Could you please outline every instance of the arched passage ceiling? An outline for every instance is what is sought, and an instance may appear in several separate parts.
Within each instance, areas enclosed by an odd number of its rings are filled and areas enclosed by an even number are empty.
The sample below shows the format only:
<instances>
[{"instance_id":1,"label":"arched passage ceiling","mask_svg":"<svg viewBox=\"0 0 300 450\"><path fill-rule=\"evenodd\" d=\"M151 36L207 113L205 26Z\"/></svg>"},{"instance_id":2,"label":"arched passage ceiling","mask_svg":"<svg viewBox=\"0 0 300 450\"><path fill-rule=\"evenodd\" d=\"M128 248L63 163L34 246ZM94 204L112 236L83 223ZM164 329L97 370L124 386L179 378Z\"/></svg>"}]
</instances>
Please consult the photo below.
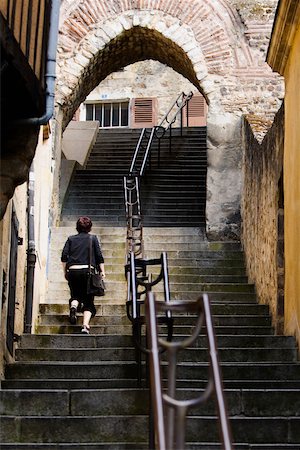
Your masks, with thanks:
<instances>
[{"instance_id":1,"label":"arched passage ceiling","mask_svg":"<svg viewBox=\"0 0 300 450\"><path fill-rule=\"evenodd\" d=\"M140 61L150 59L156 60L171 67L186 78L192 83L201 91L193 66L186 53L176 44L169 39L165 37L157 31L137 26L123 32L119 35L110 41L104 48L94 55L78 80L77 86L68 97L68 102L64 104L64 125L67 124L80 104L95 87L110 74L130 64Z\"/></svg>"}]
</instances>

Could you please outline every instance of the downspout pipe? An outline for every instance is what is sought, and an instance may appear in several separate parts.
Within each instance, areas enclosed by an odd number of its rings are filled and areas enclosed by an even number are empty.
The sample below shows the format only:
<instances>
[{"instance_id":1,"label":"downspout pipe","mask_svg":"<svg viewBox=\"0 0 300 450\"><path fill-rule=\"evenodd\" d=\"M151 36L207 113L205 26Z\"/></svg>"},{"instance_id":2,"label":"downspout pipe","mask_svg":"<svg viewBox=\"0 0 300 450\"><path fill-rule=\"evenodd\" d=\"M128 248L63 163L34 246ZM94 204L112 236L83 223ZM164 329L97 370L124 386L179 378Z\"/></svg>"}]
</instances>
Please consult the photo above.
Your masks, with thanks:
<instances>
[{"instance_id":1,"label":"downspout pipe","mask_svg":"<svg viewBox=\"0 0 300 450\"><path fill-rule=\"evenodd\" d=\"M47 53L46 68L45 78L46 90L46 103L45 112L42 116L18 120L15 122L19 125L33 125L37 126L46 125L53 116L54 108L55 87L56 73L56 59L57 47L59 24L59 15L61 0L52 0L51 3L50 22Z\"/></svg>"},{"instance_id":2,"label":"downspout pipe","mask_svg":"<svg viewBox=\"0 0 300 450\"><path fill-rule=\"evenodd\" d=\"M17 121L18 125L30 125L39 126L47 124L53 115L54 106L56 71L56 58L58 34L59 22L60 0L52 0L51 4L50 19L47 53L45 81L46 87L46 106L44 115ZM36 260L35 235L34 218L34 165L32 162L29 175L27 207L28 223L28 237L27 260L26 298L24 321L24 333L31 333L32 329L33 296L34 290L34 276Z\"/></svg>"},{"instance_id":3,"label":"downspout pipe","mask_svg":"<svg viewBox=\"0 0 300 450\"><path fill-rule=\"evenodd\" d=\"M28 237L27 260L26 294L25 312L24 319L24 333L31 333L32 327L33 296L34 290L34 276L36 260L35 235L34 218L34 192L35 184L34 163L32 163L29 173L28 191L27 206L28 228L28 232L27 233Z\"/></svg>"}]
</instances>

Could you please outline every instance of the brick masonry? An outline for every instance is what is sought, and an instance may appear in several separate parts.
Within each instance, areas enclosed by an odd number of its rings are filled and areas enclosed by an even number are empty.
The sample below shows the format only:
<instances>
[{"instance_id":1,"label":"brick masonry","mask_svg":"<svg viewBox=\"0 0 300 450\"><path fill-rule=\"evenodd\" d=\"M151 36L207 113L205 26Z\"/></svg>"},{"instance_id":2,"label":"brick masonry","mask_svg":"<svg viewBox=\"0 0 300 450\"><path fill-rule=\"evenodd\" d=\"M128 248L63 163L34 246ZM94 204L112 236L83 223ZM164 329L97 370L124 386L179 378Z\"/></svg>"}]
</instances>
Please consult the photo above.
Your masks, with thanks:
<instances>
[{"instance_id":1,"label":"brick masonry","mask_svg":"<svg viewBox=\"0 0 300 450\"><path fill-rule=\"evenodd\" d=\"M242 187L241 123L243 114L254 114L272 120L279 107L284 94L282 78L273 72L264 60L272 26L277 0L250 1L224 0L124 0L118 1L66 0L62 3L58 58L57 103L63 110L63 129L67 124L76 110L89 93L111 73L129 64L146 59L157 60L171 67L186 78L205 95L209 105L208 124L209 154L208 179L207 228L209 237L225 238L239 236L240 203ZM260 130L257 138L262 139L265 133Z\"/></svg>"},{"instance_id":2,"label":"brick masonry","mask_svg":"<svg viewBox=\"0 0 300 450\"><path fill-rule=\"evenodd\" d=\"M244 186L242 206L242 240L245 251L248 273L251 281L255 283L260 302L269 305L273 318L274 325L278 334L283 333L284 268L283 227L283 187L282 183L284 122L284 110L282 106L275 118L274 123L265 136L264 140L260 144L255 137L253 130L259 130L259 121L257 117L249 116L245 118L243 127L244 141ZM261 122L261 127L265 128L266 124Z\"/></svg>"}]
</instances>

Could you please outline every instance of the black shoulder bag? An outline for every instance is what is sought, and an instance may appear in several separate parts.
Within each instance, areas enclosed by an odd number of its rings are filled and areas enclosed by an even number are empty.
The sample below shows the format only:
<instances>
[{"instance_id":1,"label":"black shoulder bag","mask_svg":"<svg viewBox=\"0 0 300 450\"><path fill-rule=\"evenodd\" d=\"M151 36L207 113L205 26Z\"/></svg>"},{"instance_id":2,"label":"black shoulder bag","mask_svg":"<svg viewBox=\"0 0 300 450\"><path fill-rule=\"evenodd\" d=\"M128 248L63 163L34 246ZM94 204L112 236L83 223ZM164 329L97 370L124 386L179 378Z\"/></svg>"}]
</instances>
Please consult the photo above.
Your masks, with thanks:
<instances>
[{"instance_id":1,"label":"black shoulder bag","mask_svg":"<svg viewBox=\"0 0 300 450\"><path fill-rule=\"evenodd\" d=\"M101 272L99 273L94 273L91 266L92 266L92 237L90 234L89 239L90 237L89 248L89 270L87 284L87 294L91 294L97 296L104 296L105 294L105 287Z\"/></svg>"}]
</instances>

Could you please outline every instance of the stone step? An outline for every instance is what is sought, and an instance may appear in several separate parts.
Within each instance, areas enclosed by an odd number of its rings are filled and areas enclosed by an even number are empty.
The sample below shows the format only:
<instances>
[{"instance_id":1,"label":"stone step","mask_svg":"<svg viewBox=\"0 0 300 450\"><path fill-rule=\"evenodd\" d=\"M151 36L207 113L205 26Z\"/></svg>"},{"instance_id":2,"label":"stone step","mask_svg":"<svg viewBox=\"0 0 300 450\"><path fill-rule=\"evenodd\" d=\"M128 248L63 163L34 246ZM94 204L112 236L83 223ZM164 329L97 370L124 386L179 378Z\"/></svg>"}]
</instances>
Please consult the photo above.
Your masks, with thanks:
<instances>
[{"instance_id":1,"label":"stone step","mask_svg":"<svg viewBox=\"0 0 300 450\"><path fill-rule=\"evenodd\" d=\"M212 301L216 301L220 303L231 301L236 304L239 303L254 303L256 297L254 293L226 292L210 292L209 297ZM95 297L96 301L96 304L124 305L127 299L127 291L109 291L111 292L106 292L105 297ZM49 290L47 300L48 303L59 304L67 304L70 296L68 292L53 291ZM174 292L170 295L172 300L187 300L196 301L202 293L200 292ZM157 300L163 301L163 293L157 293L156 296Z\"/></svg>"},{"instance_id":2,"label":"stone step","mask_svg":"<svg viewBox=\"0 0 300 450\"><path fill-rule=\"evenodd\" d=\"M85 443L81 444L75 443L67 443L58 445L60 450L134 450L148 450L149 445L140 443L137 444L132 442L128 443L122 443L119 442L115 443L99 443L95 444L91 443ZM299 445L289 444L251 444L235 443L234 450L299 450ZM11 444L2 444L1 450L6 450L57 450L57 444L41 444L33 443L27 444L13 443ZM206 442L202 444L200 443L186 444L186 450L222 450L222 446L215 443L208 443Z\"/></svg>"},{"instance_id":3,"label":"stone step","mask_svg":"<svg viewBox=\"0 0 300 450\"><path fill-rule=\"evenodd\" d=\"M172 282L171 285L171 293L183 293L182 298L184 298L184 293L187 292L229 292L254 293L254 286L246 283L176 283ZM111 281L107 277L105 281L106 289L106 294L110 294L115 291L119 292L122 291L126 293L127 290L125 280L125 278L123 282L119 281ZM53 282L51 288L51 292L64 292L68 293L69 289L68 285L66 281L59 282ZM152 292L163 292L163 286L156 285Z\"/></svg>"},{"instance_id":4,"label":"stone step","mask_svg":"<svg viewBox=\"0 0 300 450\"><path fill-rule=\"evenodd\" d=\"M149 399L149 393L147 389L130 389L66 390L0 390L0 416L53 416L57 415L74 416L97 416L117 414L122 415L147 414ZM229 416L240 416L253 417L262 416L278 416L285 417L298 415L300 403L300 389L289 390L237 389L225 389L224 393L227 404ZM215 416L215 402L211 401L203 405L191 409L189 415ZM177 390L177 398L180 400L196 398L203 393L203 389L196 389L190 390L181 388Z\"/></svg>"},{"instance_id":5,"label":"stone step","mask_svg":"<svg viewBox=\"0 0 300 450\"><path fill-rule=\"evenodd\" d=\"M9 390L11 389L16 390L47 390L51 389L56 390L67 389L65 390L83 389L87 390L108 389L133 389L137 387L137 378L116 379L86 378L70 379L66 378L62 379L45 378L41 379L6 379L1 382L2 389ZM261 389L267 391L271 389L278 390L300 389L300 380L243 380L229 379L223 381L224 389ZM184 379L178 380L177 387L182 388L205 389L207 385L207 378L199 379L192 380ZM167 387L167 381L163 379L163 385ZM146 380L142 380L144 385Z\"/></svg>"},{"instance_id":6,"label":"stone step","mask_svg":"<svg viewBox=\"0 0 300 450\"><path fill-rule=\"evenodd\" d=\"M54 442L67 443L106 442L110 443L117 442L126 442L145 443L147 439L147 433L148 417L143 415L129 416L76 416L68 417L62 416L40 417L34 416L30 417L22 416L14 418L13 416L3 416L1 420L2 426L0 432L1 443L26 442ZM263 417L231 417L231 423L234 441L239 442L262 443L277 443L288 442L292 444L300 443L300 418L292 416L288 418L279 416L275 418ZM186 437L188 442L219 442L217 419L209 416L188 416L187 421Z\"/></svg>"},{"instance_id":7,"label":"stone step","mask_svg":"<svg viewBox=\"0 0 300 450\"><path fill-rule=\"evenodd\" d=\"M259 305L255 303L245 304L241 303L233 304L229 303L225 304L211 303L211 307L212 315L229 315L233 316L238 315L268 315L269 311L269 307L266 305ZM126 305L101 305L101 300L99 305L96 301L97 313L96 317L100 317L113 321L110 323L114 324L114 321L122 322L126 317ZM40 314L58 316L68 316L69 312L69 307L67 304L63 305L59 304L41 304L39 308ZM174 322L177 324L191 324L195 322L195 315L184 315L173 314ZM141 307L141 313L144 314L144 309Z\"/></svg>"},{"instance_id":8,"label":"stone step","mask_svg":"<svg viewBox=\"0 0 300 450\"><path fill-rule=\"evenodd\" d=\"M132 335L130 334L121 336L115 335L90 335L86 336L78 335L44 335L22 334L20 342L20 350L36 348L47 348L51 349L60 348L78 348L127 347L132 345ZM218 335L217 344L219 348L235 347L260 348L290 348L295 346L295 338L290 336L250 335ZM207 342L206 336L199 336L196 340L195 345L204 347ZM189 337L182 335L182 339Z\"/></svg>"},{"instance_id":9,"label":"stone step","mask_svg":"<svg viewBox=\"0 0 300 450\"><path fill-rule=\"evenodd\" d=\"M58 361L84 362L103 361L135 361L135 357L136 353L134 347L108 348L104 347L100 349L89 348L81 349L51 349L47 348L20 349L16 349L16 360L21 362ZM265 362L297 362L297 352L295 348L290 349L272 348L223 348L219 347L218 352L221 363L226 362L247 362L251 363L260 361ZM204 362L208 360L208 352L207 348L190 348L178 354L178 361L183 362ZM163 361L166 356L162 356Z\"/></svg>"},{"instance_id":10,"label":"stone step","mask_svg":"<svg viewBox=\"0 0 300 450\"><path fill-rule=\"evenodd\" d=\"M122 361L84 362L56 362L17 362L6 367L6 378L22 379L43 378L85 378L87 372L89 377L94 379L101 378L111 378L116 379L133 378L136 371L136 362ZM300 374L300 364L295 363L247 362L222 362L222 368L223 378L233 380L276 380L280 379L291 380L299 380ZM177 367L178 379L182 378L191 380L204 379L207 377L208 363L180 362ZM166 365L162 364L162 374L165 375Z\"/></svg>"},{"instance_id":11,"label":"stone step","mask_svg":"<svg viewBox=\"0 0 300 450\"><path fill-rule=\"evenodd\" d=\"M236 315L232 316L223 314L225 315L217 315L213 317L213 321L216 326L220 326L225 325L229 326L238 325L242 326L247 324L248 319L248 326L266 326L271 324L269 315L260 315L246 316ZM129 319L125 316L120 316L113 318L110 316L100 316L96 315L92 320L91 324L94 326L104 326L109 327L124 326L130 325ZM41 326L45 325L50 326L64 326L68 325L69 319L69 315L60 315L44 314L39 317L38 325ZM185 320L184 322L180 321L180 326L175 320L174 326L174 330L182 333L183 330L194 325L194 321ZM77 325L82 325L82 315L78 313L78 318Z\"/></svg>"},{"instance_id":12,"label":"stone step","mask_svg":"<svg viewBox=\"0 0 300 450\"><path fill-rule=\"evenodd\" d=\"M275 332L269 324L261 325L238 325L236 324L233 326L225 324L223 325L215 325L215 330L216 334L246 335L271 335ZM63 325L37 325L34 331L38 334L54 334L72 334L76 335L80 334L81 326ZM105 334L127 335L132 333L132 325L116 326L103 326L91 324L91 334L94 335ZM182 328L174 331L179 335L187 335L190 331L190 327Z\"/></svg>"}]
</instances>

